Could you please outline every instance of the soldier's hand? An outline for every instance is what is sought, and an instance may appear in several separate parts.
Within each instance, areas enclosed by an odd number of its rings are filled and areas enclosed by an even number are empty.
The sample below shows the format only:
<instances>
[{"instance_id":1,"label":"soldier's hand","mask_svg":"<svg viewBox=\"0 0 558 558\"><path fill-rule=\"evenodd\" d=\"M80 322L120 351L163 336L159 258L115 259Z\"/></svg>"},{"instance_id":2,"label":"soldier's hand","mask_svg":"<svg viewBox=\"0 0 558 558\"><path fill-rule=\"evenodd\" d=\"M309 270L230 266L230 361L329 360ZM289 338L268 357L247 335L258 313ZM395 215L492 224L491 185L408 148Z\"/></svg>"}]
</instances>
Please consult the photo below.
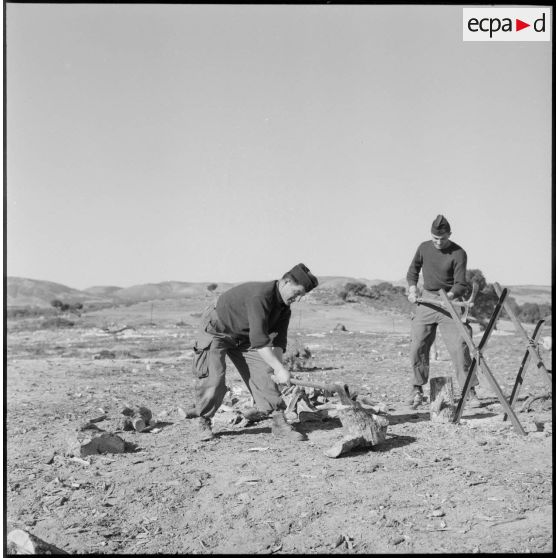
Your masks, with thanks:
<instances>
[{"instance_id":1,"label":"soldier's hand","mask_svg":"<svg viewBox=\"0 0 558 558\"><path fill-rule=\"evenodd\" d=\"M289 384L290 382L291 374L286 368L282 367L281 368L275 369L273 374L272 377L275 382L279 384Z\"/></svg>"},{"instance_id":2,"label":"soldier's hand","mask_svg":"<svg viewBox=\"0 0 558 558\"><path fill-rule=\"evenodd\" d=\"M414 303L416 303L418 298L417 293L417 291L416 287L412 286L409 289L408 298L409 302Z\"/></svg>"}]
</instances>

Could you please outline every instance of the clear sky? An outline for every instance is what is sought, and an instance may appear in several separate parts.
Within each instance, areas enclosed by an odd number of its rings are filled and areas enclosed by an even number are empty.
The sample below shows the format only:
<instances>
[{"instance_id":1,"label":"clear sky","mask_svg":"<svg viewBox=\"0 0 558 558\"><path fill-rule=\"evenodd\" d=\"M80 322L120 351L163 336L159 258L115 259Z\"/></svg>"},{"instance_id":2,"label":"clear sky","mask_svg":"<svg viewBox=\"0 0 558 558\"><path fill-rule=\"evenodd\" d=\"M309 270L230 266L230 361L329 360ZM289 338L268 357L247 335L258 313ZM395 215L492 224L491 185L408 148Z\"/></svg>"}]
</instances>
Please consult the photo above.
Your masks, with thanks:
<instances>
[{"instance_id":1,"label":"clear sky","mask_svg":"<svg viewBox=\"0 0 558 558\"><path fill-rule=\"evenodd\" d=\"M552 210L552 42L462 42L462 6L395 5L337 6L18 4L7 4L6 13L7 274L57 282L80 289L96 285L128 286L169 280L230 282L273 279L302 261L317 275L339 275L396 281L404 277L418 244L429 237L431 221L441 212L452 223L453 240L467 250L470 268L480 268L489 282L550 285L553 267Z\"/></svg>"}]
</instances>

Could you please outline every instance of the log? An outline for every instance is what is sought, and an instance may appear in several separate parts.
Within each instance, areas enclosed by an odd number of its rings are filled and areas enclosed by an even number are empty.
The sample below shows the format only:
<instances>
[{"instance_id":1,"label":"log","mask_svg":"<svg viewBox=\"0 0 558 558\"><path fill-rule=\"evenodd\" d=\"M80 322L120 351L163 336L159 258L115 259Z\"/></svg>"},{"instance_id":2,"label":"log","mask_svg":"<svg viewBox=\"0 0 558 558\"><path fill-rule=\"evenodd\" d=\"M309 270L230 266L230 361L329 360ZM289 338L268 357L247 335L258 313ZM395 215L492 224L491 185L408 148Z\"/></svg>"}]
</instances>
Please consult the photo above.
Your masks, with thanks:
<instances>
[{"instance_id":1,"label":"log","mask_svg":"<svg viewBox=\"0 0 558 558\"><path fill-rule=\"evenodd\" d=\"M440 423L452 423L456 407L454 401L453 382L451 377L437 377L430 379L430 421Z\"/></svg>"},{"instance_id":2,"label":"log","mask_svg":"<svg viewBox=\"0 0 558 558\"><path fill-rule=\"evenodd\" d=\"M339 407L338 416L342 424L344 434L342 439L331 447L325 450L324 453L327 457L335 458L358 447L368 448L373 447L381 443L385 440L387 429L389 422L387 418L377 415L370 410L363 408L357 401L347 405L346 402L343 406Z\"/></svg>"},{"instance_id":3,"label":"log","mask_svg":"<svg viewBox=\"0 0 558 558\"><path fill-rule=\"evenodd\" d=\"M7 537L7 554L12 555L32 554L51 555L69 554L69 553L51 544L46 542L32 534L20 529L15 529L10 532Z\"/></svg>"},{"instance_id":4,"label":"log","mask_svg":"<svg viewBox=\"0 0 558 558\"><path fill-rule=\"evenodd\" d=\"M291 379L291 383L297 386L311 387L334 393L339 397L340 403L336 406L337 416L340 420L343 427L344 438L330 448L323 451L327 457L335 458L358 447L372 447L384 441L389 423L387 418L377 415L370 409L365 409L358 401L354 401L347 385L340 383L326 384L295 379ZM288 408L298 406L302 400L301 409L304 418L309 419L308 415L314 412L319 412L308 400L304 391L301 390L293 396Z\"/></svg>"}]
</instances>

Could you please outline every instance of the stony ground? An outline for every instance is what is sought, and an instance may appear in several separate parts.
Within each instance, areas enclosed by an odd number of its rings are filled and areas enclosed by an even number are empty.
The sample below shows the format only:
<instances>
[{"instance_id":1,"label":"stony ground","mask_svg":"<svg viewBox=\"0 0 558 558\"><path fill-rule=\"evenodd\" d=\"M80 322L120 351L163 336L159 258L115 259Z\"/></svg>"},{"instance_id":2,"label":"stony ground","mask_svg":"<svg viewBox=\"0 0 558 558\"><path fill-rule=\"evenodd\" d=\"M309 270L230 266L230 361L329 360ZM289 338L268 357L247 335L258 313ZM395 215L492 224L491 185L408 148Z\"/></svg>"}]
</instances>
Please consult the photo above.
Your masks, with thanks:
<instances>
[{"instance_id":1,"label":"stony ground","mask_svg":"<svg viewBox=\"0 0 558 558\"><path fill-rule=\"evenodd\" d=\"M179 410L192 402L191 345L204 300L181 306L161 303L155 310L148 303L86 314L71 328L40 329L37 320L9 322L7 339L6 506L7 529L23 528L70 553L358 553L551 552L553 548L553 412L541 401L528 412L519 412L527 396L545 393L544 380L534 367L529 370L516 409L527 436L517 434L509 421L504 422L502 407L485 381L479 391L483 407L465 410L460 425L431 423L427 404L413 411L403 402L408 390L409 320L356 305L334 306L301 302L294 310L290 336L290 349L308 347L313 356L297 377L323 381L343 380L356 391L386 405L390 422L386 442L372 450L353 452L333 460L322 453L343 435L339 418L300 423L309 440L288 444L272 438L269 420L245 428L230 423L230 407L216 416L214 427L219 436L208 442L193 441L194 422L182 419ZM524 342L502 321L484 353L493 373L508 397L524 351ZM96 424L128 441L128 452L77 458L64 454L81 424L102 414L108 418ZM120 411L125 404L143 404L152 410L158 425L148 433L118 431ZM233 409L247 402L247 395L232 365L227 376L232 395L237 395ZM444 349L432 366L432 375L451 375L451 364ZM551 353L540 350L547 366L551 368ZM348 331L333 329L341 322Z\"/></svg>"}]
</instances>

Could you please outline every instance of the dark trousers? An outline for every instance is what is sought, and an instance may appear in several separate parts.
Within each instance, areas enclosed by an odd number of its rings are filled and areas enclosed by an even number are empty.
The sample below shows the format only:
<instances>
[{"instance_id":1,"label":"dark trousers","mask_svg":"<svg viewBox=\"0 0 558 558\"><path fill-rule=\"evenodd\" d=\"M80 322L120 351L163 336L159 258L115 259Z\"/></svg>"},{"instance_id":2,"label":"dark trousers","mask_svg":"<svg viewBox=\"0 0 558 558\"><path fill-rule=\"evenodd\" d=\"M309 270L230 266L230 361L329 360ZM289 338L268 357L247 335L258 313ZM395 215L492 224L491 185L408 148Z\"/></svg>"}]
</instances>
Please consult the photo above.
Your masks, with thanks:
<instances>
[{"instance_id":1,"label":"dark trousers","mask_svg":"<svg viewBox=\"0 0 558 558\"><path fill-rule=\"evenodd\" d=\"M471 358L467 344L461 336L458 328L448 311L436 308L426 303L419 305L411 324L411 345L410 354L412 370L412 384L417 385L423 385L427 383L429 377L430 349L435 339L438 326L455 368L457 380L461 389L465 383L471 362ZM471 388L479 384L475 374L470 384ZM470 324L464 324L470 333L472 332Z\"/></svg>"},{"instance_id":2,"label":"dark trousers","mask_svg":"<svg viewBox=\"0 0 558 558\"><path fill-rule=\"evenodd\" d=\"M221 328L218 323L218 318L213 308L209 308L203 313L201 321L201 331L196 340L194 361L193 365L196 414L208 418L212 418L221 405L227 390L226 383L226 357L228 356L233 363L252 396L259 411L267 413L286 407L276 383L272 380L271 376L273 369L262 359L257 350L250 349L248 340L235 338L218 332Z\"/></svg>"}]
</instances>

